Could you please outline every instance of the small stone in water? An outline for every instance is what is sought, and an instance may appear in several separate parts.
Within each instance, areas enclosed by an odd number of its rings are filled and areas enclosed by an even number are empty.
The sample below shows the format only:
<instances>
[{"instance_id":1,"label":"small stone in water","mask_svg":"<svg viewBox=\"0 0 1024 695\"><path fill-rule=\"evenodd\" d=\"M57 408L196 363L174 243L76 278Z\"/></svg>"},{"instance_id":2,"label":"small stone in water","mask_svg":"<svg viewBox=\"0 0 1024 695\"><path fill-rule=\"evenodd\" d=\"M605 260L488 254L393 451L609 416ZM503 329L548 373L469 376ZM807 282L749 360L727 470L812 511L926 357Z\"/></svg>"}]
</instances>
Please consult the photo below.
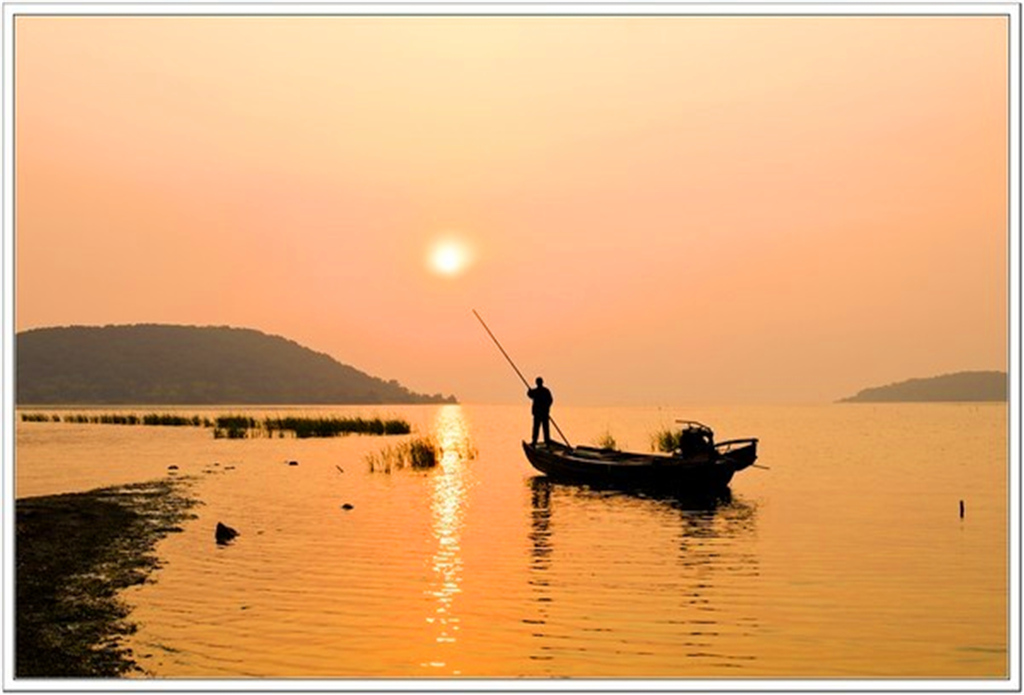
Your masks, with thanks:
<instances>
[{"instance_id":1,"label":"small stone in water","mask_svg":"<svg viewBox=\"0 0 1024 695\"><path fill-rule=\"evenodd\" d=\"M226 544L233 540L235 537L239 535L236 530L218 521L215 532L216 542L220 545Z\"/></svg>"}]
</instances>

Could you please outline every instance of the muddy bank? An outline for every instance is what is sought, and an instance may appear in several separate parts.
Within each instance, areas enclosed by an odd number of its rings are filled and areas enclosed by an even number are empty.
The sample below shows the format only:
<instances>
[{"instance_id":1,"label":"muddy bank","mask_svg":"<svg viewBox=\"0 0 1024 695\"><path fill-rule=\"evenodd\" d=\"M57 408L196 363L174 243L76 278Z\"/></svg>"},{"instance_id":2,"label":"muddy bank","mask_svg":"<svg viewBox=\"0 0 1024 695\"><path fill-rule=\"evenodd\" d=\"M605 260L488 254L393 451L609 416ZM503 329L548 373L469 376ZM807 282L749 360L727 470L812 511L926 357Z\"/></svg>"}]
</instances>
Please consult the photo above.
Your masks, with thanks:
<instances>
[{"instance_id":1,"label":"muddy bank","mask_svg":"<svg viewBox=\"0 0 1024 695\"><path fill-rule=\"evenodd\" d=\"M128 618L130 609L117 595L123 588L144 582L159 563L153 552L157 541L168 534L181 531L180 523L193 516L189 510L196 502L186 495L187 481L158 481L77 493L19 499L16 503L16 653L15 678L116 677L141 672L120 639L136 630Z\"/></svg>"}]
</instances>

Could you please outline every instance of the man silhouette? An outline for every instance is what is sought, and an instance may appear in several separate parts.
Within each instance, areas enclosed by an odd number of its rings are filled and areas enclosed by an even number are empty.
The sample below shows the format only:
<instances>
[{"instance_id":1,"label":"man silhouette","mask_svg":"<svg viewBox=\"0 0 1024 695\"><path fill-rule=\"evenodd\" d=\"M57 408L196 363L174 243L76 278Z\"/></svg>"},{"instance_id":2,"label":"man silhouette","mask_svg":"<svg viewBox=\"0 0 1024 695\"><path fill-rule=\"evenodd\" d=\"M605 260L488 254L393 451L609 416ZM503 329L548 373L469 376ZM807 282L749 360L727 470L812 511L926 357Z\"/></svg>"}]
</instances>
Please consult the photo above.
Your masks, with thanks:
<instances>
[{"instance_id":1,"label":"man silhouette","mask_svg":"<svg viewBox=\"0 0 1024 695\"><path fill-rule=\"evenodd\" d=\"M553 397L550 390L543 385L543 377L536 377L536 388L528 389L527 396L533 401L532 406L533 423L532 430L532 445L536 446L538 442L539 429L543 426L543 432L545 445L550 445L550 409L553 402Z\"/></svg>"}]
</instances>

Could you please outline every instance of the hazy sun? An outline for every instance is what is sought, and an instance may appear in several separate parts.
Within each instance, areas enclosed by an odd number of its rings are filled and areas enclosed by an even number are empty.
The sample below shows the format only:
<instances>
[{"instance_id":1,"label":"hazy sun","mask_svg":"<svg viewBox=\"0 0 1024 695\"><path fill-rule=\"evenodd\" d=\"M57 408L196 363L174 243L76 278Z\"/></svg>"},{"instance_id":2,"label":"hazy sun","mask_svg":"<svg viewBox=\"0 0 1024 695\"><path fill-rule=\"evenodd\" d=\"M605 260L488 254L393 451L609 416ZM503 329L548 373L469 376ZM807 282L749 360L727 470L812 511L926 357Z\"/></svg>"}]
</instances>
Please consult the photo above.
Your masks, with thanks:
<instances>
[{"instance_id":1,"label":"hazy sun","mask_svg":"<svg viewBox=\"0 0 1024 695\"><path fill-rule=\"evenodd\" d=\"M470 253L465 244L455 240L448 239L436 242L432 247L429 253L429 264L433 271L441 275L452 276L459 274L468 266L471 260Z\"/></svg>"}]
</instances>

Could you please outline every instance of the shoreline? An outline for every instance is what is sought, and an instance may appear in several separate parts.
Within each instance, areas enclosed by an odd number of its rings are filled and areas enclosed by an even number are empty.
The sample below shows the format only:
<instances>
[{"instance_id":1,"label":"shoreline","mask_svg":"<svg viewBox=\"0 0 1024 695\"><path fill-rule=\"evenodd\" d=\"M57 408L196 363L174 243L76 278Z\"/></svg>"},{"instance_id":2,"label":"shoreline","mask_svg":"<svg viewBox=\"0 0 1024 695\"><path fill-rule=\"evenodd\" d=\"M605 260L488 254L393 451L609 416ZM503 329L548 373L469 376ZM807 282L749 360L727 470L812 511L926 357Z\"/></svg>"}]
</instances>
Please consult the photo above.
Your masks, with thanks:
<instances>
[{"instance_id":1,"label":"shoreline","mask_svg":"<svg viewBox=\"0 0 1024 695\"><path fill-rule=\"evenodd\" d=\"M184 493L185 479L165 479L80 492L16 499L16 556L15 678L112 678L144 673L134 660L132 650L123 646L123 638L137 629L130 619L131 608L118 596L125 587L145 583L160 563L153 551L157 542L168 534L182 531L180 523L195 516L189 511L197 502Z\"/></svg>"}]
</instances>

